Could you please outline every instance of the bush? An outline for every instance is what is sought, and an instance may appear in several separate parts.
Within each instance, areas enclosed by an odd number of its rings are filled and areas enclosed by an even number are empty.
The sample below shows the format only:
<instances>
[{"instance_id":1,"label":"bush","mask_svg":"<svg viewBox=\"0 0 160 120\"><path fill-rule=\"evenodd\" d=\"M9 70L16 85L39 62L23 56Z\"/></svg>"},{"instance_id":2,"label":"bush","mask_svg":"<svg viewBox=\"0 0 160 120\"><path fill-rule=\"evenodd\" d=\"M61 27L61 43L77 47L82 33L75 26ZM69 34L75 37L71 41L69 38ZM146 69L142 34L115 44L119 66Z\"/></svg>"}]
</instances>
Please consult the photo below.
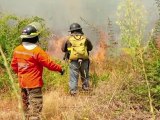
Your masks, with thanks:
<instances>
[{"instance_id":1,"label":"bush","mask_svg":"<svg viewBox=\"0 0 160 120\"><path fill-rule=\"evenodd\" d=\"M13 15L4 14L0 13L0 44L2 47L4 53L7 59L8 63L10 63L12 56L13 51L15 47L21 43L21 39L20 41L19 37L23 28L28 24L32 22L38 22L42 24L43 30L41 34L41 42L43 46L41 47L46 48L47 44L47 42L43 39L45 38L49 35L49 31L46 27L42 18L37 17L25 18L21 18L17 16ZM0 79L1 86L0 87L3 88L5 86L7 86L3 80L4 76L6 76L2 74L0 76L2 79ZM0 68L5 69L3 61L2 56L0 56ZM9 82L9 78L7 81ZM3 83L5 84L2 84Z\"/></svg>"}]
</instances>

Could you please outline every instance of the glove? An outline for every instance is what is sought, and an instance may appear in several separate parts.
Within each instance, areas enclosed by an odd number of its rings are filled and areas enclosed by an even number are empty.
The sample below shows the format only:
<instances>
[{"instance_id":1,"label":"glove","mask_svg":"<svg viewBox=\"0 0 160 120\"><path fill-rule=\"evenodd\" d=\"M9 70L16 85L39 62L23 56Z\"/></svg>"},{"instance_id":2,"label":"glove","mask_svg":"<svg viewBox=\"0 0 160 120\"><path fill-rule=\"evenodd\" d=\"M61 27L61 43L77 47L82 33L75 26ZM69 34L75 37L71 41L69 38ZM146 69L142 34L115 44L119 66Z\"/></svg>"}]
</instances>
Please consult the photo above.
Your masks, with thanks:
<instances>
[{"instance_id":1,"label":"glove","mask_svg":"<svg viewBox=\"0 0 160 120\"><path fill-rule=\"evenodd\" d=\"M61 72L60 71L61 75L64 75L65 71L63 68Z\"/></svg>"}]
</instances>

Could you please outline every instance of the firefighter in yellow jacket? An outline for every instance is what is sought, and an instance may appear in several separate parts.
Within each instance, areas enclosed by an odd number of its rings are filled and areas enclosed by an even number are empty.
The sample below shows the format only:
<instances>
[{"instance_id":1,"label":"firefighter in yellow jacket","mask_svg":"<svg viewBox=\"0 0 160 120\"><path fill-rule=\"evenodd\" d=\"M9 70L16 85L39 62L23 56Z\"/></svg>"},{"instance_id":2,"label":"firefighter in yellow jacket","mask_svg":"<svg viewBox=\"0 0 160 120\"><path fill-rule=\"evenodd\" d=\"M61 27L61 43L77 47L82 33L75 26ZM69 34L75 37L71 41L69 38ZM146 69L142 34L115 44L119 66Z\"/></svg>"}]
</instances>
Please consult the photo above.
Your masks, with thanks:
<instances>
[{"instance_id":1,"label":"firefighter in yellow jacket","mask_svg":"<svg viewBox=\"0 0 160 120\"><path fill-rule=\"evenodd\" d=\"M79 75L80 74L82 82L82 89L84 90L88 90L89 88L89 55L89 51L91 51L93 47L91 42L90 41L84 34L81 27L78 23L74 23L70 25L70 31L68 31L72 33L70 35L67 39L63 44L62 47L62 51L66 53L65 55L65 59L69 59L70 63L69 62L70 74L70 82L69 80L70 93L71 95L75 95L77 92L78 81Z\"/></svg>"}]
</instances>

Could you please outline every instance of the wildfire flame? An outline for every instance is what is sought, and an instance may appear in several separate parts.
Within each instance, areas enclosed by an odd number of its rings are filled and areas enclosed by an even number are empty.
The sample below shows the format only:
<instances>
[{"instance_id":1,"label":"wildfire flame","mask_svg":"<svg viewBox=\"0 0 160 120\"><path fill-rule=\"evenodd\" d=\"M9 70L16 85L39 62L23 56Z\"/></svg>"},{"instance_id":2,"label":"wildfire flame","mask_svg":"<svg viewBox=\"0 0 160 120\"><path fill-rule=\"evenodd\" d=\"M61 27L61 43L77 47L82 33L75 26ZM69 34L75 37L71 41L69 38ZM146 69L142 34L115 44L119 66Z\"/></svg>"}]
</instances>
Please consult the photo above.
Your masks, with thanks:
<instances>
[{"instance_id":1,"label":"wildfire flame","mask_svg":"<svg viewBox=\"0 0 160 120\"><path fill-rule=\"evenodd\" d=\"M55 36L57 37L52 38L49 43L48 48L48 53L52 56L56 58L62 59L64 54L61 50L62 44L65 42L66 38L67 37L59 37Z\"/></svg>"},{"instance_id":2,"label":"wildfire flame","mask_svg":"<svg viewBox=\"0 0 160 120\"><path fill-rule=\"evenodd\" d=\"M107 43L108 37L107 33L101 30L99 30L99 39L97 45L98 46L93 45L93 49L95 49L95 50L91 56L91 60L96 61L98 63L102 63L106 60L107 54L107 50L108 46ZM61 37L55 36L50 40L48 48L48 52L51 56L62 59L64 54L61 50L62 44L66 41L66 37Z\"/></svg>"},{"instance_id":3,"label":"wildfire flame","mask_svg":"<svg viewBox=\"0 0 160 120\"><path fill-rule=\"evenodd\" d=\"M93 55L92 54L92 58L95 62L96 61L100 63L105 61L107 56L107 50L108 46L106 42L108 38L108 36L104 31L100 30L99 33L100 39L99 37L98 44L98 45L94 47L97 47L97 49Z\"/></svg>"}]
</instances>

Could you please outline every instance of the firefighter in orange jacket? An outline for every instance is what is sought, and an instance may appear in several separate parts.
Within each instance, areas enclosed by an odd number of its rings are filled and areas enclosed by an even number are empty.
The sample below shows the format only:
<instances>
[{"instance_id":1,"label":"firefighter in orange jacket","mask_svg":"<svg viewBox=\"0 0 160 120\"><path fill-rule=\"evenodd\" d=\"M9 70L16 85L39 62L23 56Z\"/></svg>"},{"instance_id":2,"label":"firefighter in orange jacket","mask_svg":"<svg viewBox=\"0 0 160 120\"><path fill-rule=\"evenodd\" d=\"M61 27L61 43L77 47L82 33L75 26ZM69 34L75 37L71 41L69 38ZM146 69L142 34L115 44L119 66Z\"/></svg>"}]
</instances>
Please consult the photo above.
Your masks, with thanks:
<instances>
[{"instance_id":1,"label":"firefighter in orange jacket","mask_svg":"<svg viewBox=\"0 0 160 120\"><path fill-rule=\"evenodd\" d=\"M36 44L39 40L39 35L40 31L38 30L36 26L39 23L33 23L28 25L24 28L20 37L22 38L22 44L15 48L12 59L11 64L12 69L18 74L18 78L19 84L21 88L21 92L24 109L24 112L26 116L26 119L32 120L32 119L36 120L40 120L41 119L42 103L42 91L41 89L43 85L42 75L43 71L43 67L45 67L52 71L56 71L62 74L63 76L64 71L61 66L53 62L47 53L44 51Z\"/></svg>"}]
</instances>

